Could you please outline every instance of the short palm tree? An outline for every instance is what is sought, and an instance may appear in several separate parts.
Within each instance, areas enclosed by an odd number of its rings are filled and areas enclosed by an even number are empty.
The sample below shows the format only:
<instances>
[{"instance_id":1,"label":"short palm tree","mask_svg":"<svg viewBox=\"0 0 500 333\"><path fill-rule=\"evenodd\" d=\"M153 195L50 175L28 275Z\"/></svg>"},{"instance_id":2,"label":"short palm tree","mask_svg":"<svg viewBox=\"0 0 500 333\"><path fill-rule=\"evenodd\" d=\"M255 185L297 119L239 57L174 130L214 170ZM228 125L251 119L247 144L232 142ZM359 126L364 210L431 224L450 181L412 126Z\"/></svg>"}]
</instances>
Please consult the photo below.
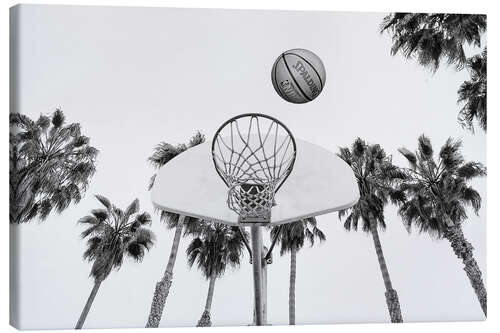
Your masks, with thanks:
<instances>
[{"instance_id":1,"label":"short palm tree","mask_svg":"<svg viewBox=\"0 0 500 333\"><path fill-rule=\"evenodd\" d=\"M82 198L95 171L96 157L98 153L97 149L89 145L89 138L81 134L79 123L65 124L65 117L62 110L58 109L50 116L41 115L36 121L31 120L28 116L17 113L10 114L10 142L9 149L10 171L10 223L23 223L28 222L35 218L46 219L53 210L60 213L73 203L78 203Z\"/></svg>"},{"instance_id":2,"label":"short palm tree","mask_svg":"<svg viewBox=\"0 0 500 333\"><path fill-rule=\"evenodd\" d=\"M481 47L481 36L486 30L486 15L458 14L434 14L412 13L393 13L384 18L380 28L381 32L387 31L392 34L393 45L391 51L392 55L400 53L407 58L416 58L421 65L437 70L442 61L456 65L458 69L463 68L467 60L463 46L470 45Z\"/></svg>"},{"instance_id":3,"label":"short palm tree","mask_svg":"<svg viewBox=\"0 0 500 333\"><path fill-rule=\"evenodd\" d=\"M90 274L94 280L94 286L80 316L75 329L81 329L83 325L101 284L108 276L113 268L118 269L122 266L124 256L128 256L139 262L144 258L145 252L151 248L154 242L154 234L144 226L151 224L151 216L146 212L138 214L139 208L139 202L136 198L124 211L111 204L109 200L104 196L96 195L97 200L105 207L92 210L90 215L82 218L77 222L86 225L86 230L82 232L81 237L87 239L87 248L83 256L88 261L93 263Z\"/></svg>"},{"instance_id":4,"label":"short palm tree","mask_svg":"<svg viewBox=\"0 0 500 333\"><path fill-rule=\"evenodd\" d=\"M322 231L318 228L316 219L314 217L282 225L271 228L271 235L272 239L276 238L281 247L280 250L280 254L283 255L290 252L290 269L289 292L289 325L295 325L295 294L296 272L296 260L297 252L303 247L306 240L309 241L310 246L313 246L316 239L319 239L320 242L324 241L326 238Z\"/></svg>"},{"instance_id":5,"label":"short palm tree","mask_svg":"<svg viewBox=\"0 0 500 333\"><path fill-rule=\"evenodd\" d=\"M339 219L346 215L344 226L346 230L357 230L360 219L363 231L371 233L375 248L386 291L385 295L391 322L396 323L403 321L398 295L392 284L378 233L379 228L385 231L384 206L390 202L397 204L405 201L404 193L396 188L396 184L405 178L405 174L398 168L392 164L392 158L386 154L380 145L376 144L370 145L358 137L350 149L346 147L340 149L338 156L344 160L352 169L357 180L360 194L358 202L350 209L339 211Z\"/></svg>"},{"instance_id":6,"label":"short palm tree","mask_svg":"<svg viewBox=\"0 0 500 333\"><path fill-rule=\"evenodd\" d=\"M219 223L211 223L204 220L197 232L198 236L193 239L186 250L189 266L191 267L195 264L209 282L209 286L204 310L197 326L202 327L211 326L211 309L216 279L221 277L228 266L235 268L239 266L241 257L245 246L241 231L236 227L232 227ZM244 231L243 237L248 237Z\"/></svg>"},{"instance_id":7,"label":"short palm tree","mask_svg":"<svg viewBox=\"0 0 500 333\"><path fill-rule=\"evenodd\" d=\"M464 127L474 131L473 121L476 120L481 128L485 131L487 130L487 61L487 50L485 47L481 54L469 58L466 65L470 75L470 80L464 81L458 91L458 102L463 105L459 113L459 121Z\"/></svg>"},{"instance_id":8,"label":"short palm tree","mask_svg":"<svg viewBox=\"0 0 500 333\"><path fill-rule=\"evenodd\" d=\"M160 211L160 220L166 223L167 228L171 229L175 229L175 234L170 253L169 259L163 275L161 279L156 285L146 327L158 327L162 317L162 315L172 282L173 272L181 236L184 227L184 235L193 231L199 223L199 220L188 216L182 216L164 211ZM162 142L154 148L153 155L148 159L157 170L163 166L178 155L190 148L205 142L205 136L198 131L190 140L188 144L180 144L175 146L165 142ZM155 178L155 174L151 179L149 189L153 186Z\"/></svg>"},{"instance_id":9,"label":"short palm tree","mask_svg":"<svg viewBox=\"0 0 500 333\"><path fill-rule=\"evenodd\" d=\"M462 231L462 225L467 219L466 207L470 206L477 215L481 205L481 195L467 183L474 178L486 175L486 168L479 162L465 162L464 158L460 151L461 142L449 138L440 150L437 161L433 158L434 152L430 140L423 135L418 138L418 147L415 153L403 148L399 150L409 163L408 173L410 177L402 184L402 189L406 192L408 199L400 208L399 212L407 229L411 230L414 225L422 232L426 232L437 238L444 238L448 240L456 256L463 261L465 271L477 296L485 316L487 312L487 293L483 283L481 271L473 255L473 247L466 239Z\"/></svg>"}]
</instances>

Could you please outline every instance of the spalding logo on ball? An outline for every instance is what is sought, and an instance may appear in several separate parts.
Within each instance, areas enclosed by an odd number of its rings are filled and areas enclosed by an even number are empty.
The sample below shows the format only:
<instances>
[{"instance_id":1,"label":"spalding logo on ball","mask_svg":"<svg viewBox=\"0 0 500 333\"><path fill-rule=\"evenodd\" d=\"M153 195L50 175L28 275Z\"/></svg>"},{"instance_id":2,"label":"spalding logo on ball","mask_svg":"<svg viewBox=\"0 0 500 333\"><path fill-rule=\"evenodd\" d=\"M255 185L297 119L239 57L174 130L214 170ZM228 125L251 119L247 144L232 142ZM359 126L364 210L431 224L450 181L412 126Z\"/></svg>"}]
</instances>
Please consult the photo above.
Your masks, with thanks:
<instances>
[{"instance_id":1,"label":"spalding logo on ball","mask_svg":"<svg viewBox=\"0 0 500 333\"><path fill-rule=\"evenodd\" d=\"M306 103L315 99L321 92L324 86L326 78L325 68L321 60L317 55L310 51L305 49L291 49L281 54L274 63L271 74L272 82L275 90L285 100L292 103Z\"/></svg>"}]
</instances>

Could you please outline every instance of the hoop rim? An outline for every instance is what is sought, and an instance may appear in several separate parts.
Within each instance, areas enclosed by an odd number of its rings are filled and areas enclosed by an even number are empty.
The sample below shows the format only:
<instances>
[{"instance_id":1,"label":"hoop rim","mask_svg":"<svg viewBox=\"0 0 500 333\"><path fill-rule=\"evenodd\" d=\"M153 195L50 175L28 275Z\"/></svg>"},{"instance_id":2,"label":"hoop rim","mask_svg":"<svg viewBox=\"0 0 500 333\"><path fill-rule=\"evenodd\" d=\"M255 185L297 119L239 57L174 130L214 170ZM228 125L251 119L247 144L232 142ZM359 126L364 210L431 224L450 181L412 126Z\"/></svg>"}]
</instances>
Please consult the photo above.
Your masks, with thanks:
<instances>
[{"instance_id":1,"label":"hoop rim","mask_svg":"<svg viewBox=\"0 0 500 333\"><path fill-rule=\"evenodd\" d=\"M225 185L229 187L229 185L221 173L218 168L215 160L213 156L215 150L215 146L216 138L219 137L220 132L229 124L241 118L250 117L254 117L258 118L260 117L268 119L280 125L287 132L291 139L295 156L291 162L290 166L290 170L292 170L294 166L297 154L297 148L295 139L292 133L288 127L283 123L279 120L269 115L260 113L242 113L244 114L237 115L227 120L218 128L213 137L211 146L212 158L213 164L216 171L219 176L223 181ZM275 193L279 190L289 176L291 172L289 172L275 189Z\"/></svg>"}]
</instances>

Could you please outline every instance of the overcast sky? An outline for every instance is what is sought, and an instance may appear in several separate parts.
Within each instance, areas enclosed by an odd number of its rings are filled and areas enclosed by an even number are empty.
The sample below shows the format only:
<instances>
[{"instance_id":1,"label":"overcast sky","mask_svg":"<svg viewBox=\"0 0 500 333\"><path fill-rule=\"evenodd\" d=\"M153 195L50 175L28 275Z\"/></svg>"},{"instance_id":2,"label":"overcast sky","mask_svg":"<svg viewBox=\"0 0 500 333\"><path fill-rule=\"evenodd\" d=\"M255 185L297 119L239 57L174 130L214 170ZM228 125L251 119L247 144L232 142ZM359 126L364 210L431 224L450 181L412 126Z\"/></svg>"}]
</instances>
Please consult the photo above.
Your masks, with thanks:
<instances>
[{"instance_id":1,"label":"overcast sky","mask_svg":"<svg viewBox=\"0 0 500 333\"><path fill-rule=\"evenodd\" d=\"M143 211L154 212L146 186L154 171L147 161L155 145L162 141L175 144L185 142L199 129L210 140L219 125L232 116L246 112L267 113L283 121L297 137L320 145L334 152L341 146L348 145L358 136L383 146L398 165L407 166L396 149L402 146L415 150L419 134L429 135L436 152L449 136L463 140L463 151L467 159L486 163L486 137L479 129L474 136L457 125L456 90L468 73L444 67L435 74L400 56L390 57L391 38L378 32L384 13L354 13L98 7L22 6L20 18L20 111L34 118L62 106L68 121L81 123L83 133L99 151L97 171L83 200L60 215L53 215L43 223L36 222L14 227L20 231L20 316L22 329L74 328L94 281L88 277L91 265L81 260L86 243L78 238L82 228L76 225L77 220L99 205L93 194L105 195L122 208L138 197ZM361 232L345 232L335 213L319 217L318 224L328 239L321 245L301 250L297 257L296 324L389 321L382 280L371 237ZM404 321L480 320L483 314L461 263L455 256L446 240L438 241L417 233L407 234L393 206L386 208L387 231L380 235L394 288L398 290ZM127 260L119 272L114 271L103 283L85 323L86 328L143 327L146 322L154 288L166 266L173 236L154 214L152 228L157 237L156 245L140 264ZM315 102L299 105L284 102L274 91L270 78L271 65L281 52L292 48L309 48L323 59L327 75L326 86ZM198 270L188 268L185 255L188 239L182 239L174 272L174 278L161 326L195 326L202 312L208 285ZM239 271L229 271L216 283L212 309L213 325L248 325L251 321L253 294L251 267L246 256ZM276 254L268 272L268 321L274 325L288 324L288 285L290 257ZM475 254L486 284L486 178L472 182L484 200L478 217L471 211L463 233L475 248ZM304 188L309 193L314 194L314 188Z\"/></svg>"}]
</instances>

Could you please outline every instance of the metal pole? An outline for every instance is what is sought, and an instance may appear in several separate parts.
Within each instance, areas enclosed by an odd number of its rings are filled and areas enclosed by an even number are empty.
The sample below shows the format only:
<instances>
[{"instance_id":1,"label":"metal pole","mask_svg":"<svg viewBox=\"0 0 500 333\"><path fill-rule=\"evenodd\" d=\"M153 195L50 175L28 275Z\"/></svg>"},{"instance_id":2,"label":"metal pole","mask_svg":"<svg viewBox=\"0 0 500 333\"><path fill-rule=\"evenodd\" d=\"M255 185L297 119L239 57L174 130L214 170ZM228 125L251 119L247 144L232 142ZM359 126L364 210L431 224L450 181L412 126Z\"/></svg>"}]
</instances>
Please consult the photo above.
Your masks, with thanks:
<instances>
[{"instance_id":1,"label":"metal pole","mask_svg":"<svg viewBox=\"0 0 500 333\"><path fill-rule=\"evenodd\" d=\"M262 260L261 258L262 272L262 300L263 306L262 304L263 314L263 325L267 325L267 261L265 258L267 252L267 248L263 245Z\"/></svg>"},{"instance_id":2,"label":"metal pole","mask_svg":"<svg viewBox=\"0 0 500 333\"><path fill-rule=\"evenodd\" d=\"M255 322L256 326L262 326L263 322L262 299L262 265L261 261L262 255L262 231L260 226L251 226L252 255L253 261L252 259L253 271L254 287L255 309Z\"/></svg>"},{"instance_id":3,"label":"metal pole","mask_svg":"<svg viewBox=\"0 0 500 333\"><path fill-rule=\"evenodd\" d=\"M265 260L269 260L272 256L272 252L274 247L281 232L283 227L283 224L281 224L278 228L277 233L276 231L275 235L272 240L271 246L269 250L265 250L267 254L266 254L264 258Z\"/></svg>"}]
</instances>

